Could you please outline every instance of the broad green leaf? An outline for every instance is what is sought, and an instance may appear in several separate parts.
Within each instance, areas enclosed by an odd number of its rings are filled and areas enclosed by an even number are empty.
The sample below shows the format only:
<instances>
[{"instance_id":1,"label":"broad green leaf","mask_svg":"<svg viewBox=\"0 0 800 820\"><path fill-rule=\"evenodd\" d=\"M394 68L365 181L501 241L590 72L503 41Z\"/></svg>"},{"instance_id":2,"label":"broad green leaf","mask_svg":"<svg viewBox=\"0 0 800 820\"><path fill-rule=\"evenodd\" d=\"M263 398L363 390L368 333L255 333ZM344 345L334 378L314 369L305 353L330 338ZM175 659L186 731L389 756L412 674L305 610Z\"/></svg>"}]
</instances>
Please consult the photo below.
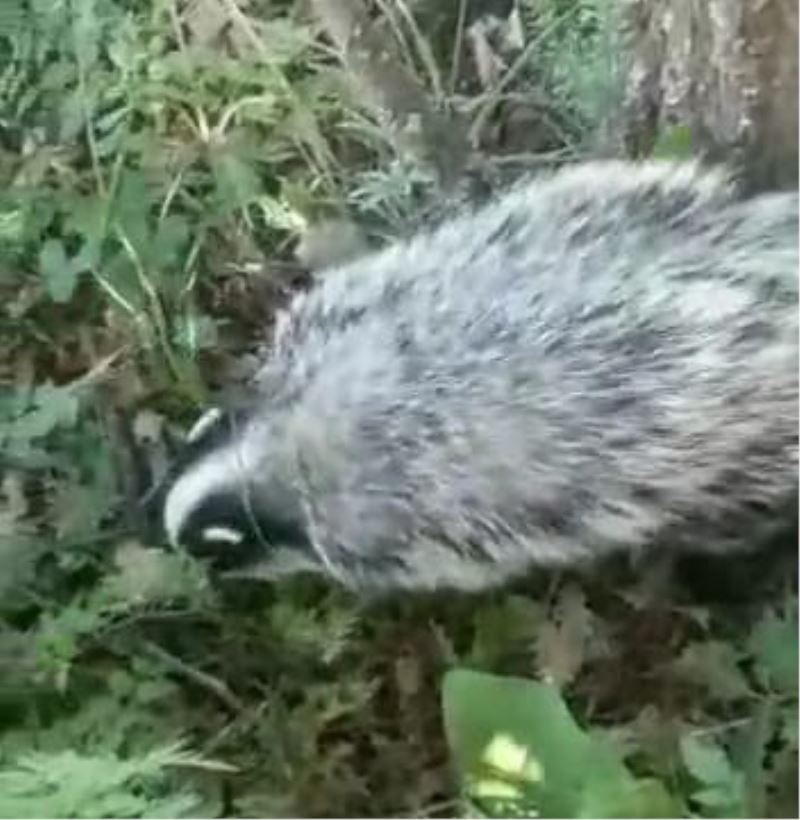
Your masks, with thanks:
<instances>
[{"instance_id":1,"label":"broad green leaf","mask_svg":"<svg viewBox=\"0 0 800 820\"><path fill-rule=\"evenodd\" d=\"M20 0L3 0L0 3L0 33L7 37L11 37L17 35L27 21L27 10L25 4Z\"/></svg>"},{"instance_id":2,"label":"broad green leaf","mask_svg":"<svg viewBox=\"0 0 800 820\"><path fill-rule=\"evenodd\" d=\"M105 231L105 222L107 214L107 203L105 199L95 195L72 199L69 210L65 213L65 226L68 231L73 231L89 241L97 242L102 239Z\"/></svg>"},{"instance_id":3,"label":"broad green leaf","mask_svg":"<svg viewBox=\"0 0 800 820\"><path fill-rule=\"evenodd\" d=\"M74 291L77 281L78 273L67 256L61 241L57 239L49 239L42 246L39 257L39 266L48 294L55 302L62 303L68 301Z\"/></svg>"},{"instance_id":4,"label":"broad green leaf","mask_svg":"<svg viewBox=\"0 0 800 820\"><path fill-rule=\"evenodd\" d=\"M444 681L443 704L446 735L467 797L490 814L509 816L586 817L628 817L661 816L668 799L663 789L635 780L611 748L590 737L577 726L557 689L551 685L525 679L495 676L463 669L449 671Z\"/></svg>"},{"instance_id":5,"label":"broad green leaf","mask_svg":"<svg viewBox=\"0 0 800 820\"><path fill-rule=\"evenodd\" d=\"M74 268L78 271L96 268L99 264L102 241L105 237L107 226L108 205L106 200L99 196L94 195L71 199L69 208L64 214L64 220L65 230L78 235L82 242L80 249L72 261Z\"/></svg>"},{"instance_id":6,"label":"broad green leaf","mask_svg":"<svg viewBox=\"0 0 800 820\"><path fill-rule=\"evenodd\" d=\"M686 734L680 741L681 756L688 771L698 781L707 785L719 785L730 784L735 777L735 773L725 752L721 747L709 740L700 740L696 734Z\"/></svg>"},{"instance_id":7,"label":"broad green leaf","mask_svg":"<svg viewBox=\"0 0 800 820\"><path fill-rule=\"evenodd\" d=\"M100 41L102 36L102 26L94 0L83 0L74 7L73 31L75 55L78 62L87 70L96 62L99 54Z\"/></svg>"},{"instance_id":8,"label":"broad green leaf","mask_svg":"<svg viewBox=\"0 0 800 820\"><path fill-rule=\"evenodd\" d=\"M122 174L121 179L114 202L112 212L114 221L135 249L141 258L147 258L151 242L151 233L148 223L148 219L151 203L151 195L145 175L138 171L128 170Z\"/></svg>"},{"instance_id":9,"label":"broad green leaf","mask_svg":"<svg viewBox=\"0 0 800 820\"><path fill-rule=\"evenodd\" d=\"M692 794L692 798L706 808L712 816L731 816L738 817L743 816L740 794L740 789L727 786L722 787L716 786L697 791Z\"/></svg>"},{"instance_id":10,"label":"broad green leaf","mask_svg":"<svg viewBox=\"0 0 800 820\"><path fill-rule=\"evenodd\" d=\"M10 205L0 209L0 242L10 244L18 243L23 239L25 226L24 221L24 213L22 209Z\"/></svg>"},{"instance_id":11,"label":"broad green leaf","mask_svg":"<svg viewBox=\"0 0 800 820\"><path fill-rule=\"evenodd\" d=\"M688 772L701 786L691 794L692 798L706 808L711 817L725 816L742 817L746 811L745 775L733 768L725 750L708 738L700 738L695 734L689 734L680 739L680 747L681 757Z\"/></svg>"},{"instance_id":12,"label":"broad green leaf","mask_svg":"<svg viewBox=\"0 0 800 820\"><path fill-rule=\"evenodd\" d=\"M775 690L796 696L798 691L798 623L796 606L789 611L779 615L773 611L767 612L754 627L748 643L748 648L757 661L757 672L764 683Z\"/></svg>"},{"instance_id":13,"label":"broad green leaf","mask_svg":"<svg viewBox=\"0 0 800 820\"><path fill-rule=\"evenodd\" d=\"M766 810L766 789L768 777L765 767L768 744L772 738L775 727L776 705L771 698L761 698L755 704L751 718L734 734L731 744L730 757L732 764L744 774L748 816L757 817L765 816ZM791 744L796 748L796 741ZM796 719L792 722L797 725Z\"/></svg>"},{"instance_id":14,"label":"broad green leaf","mask_svg":"<svg viewBox=\"0 0 800 820\"><path fill-rule=\"evenodd\" d=\"M212 153L211 166L216 188L217 196L224 208L231 209L244 207L258 198L261 192L256 169L246 161L229 150L220 150Z\"/></svg>"},{"instance_id":15,"label":"broad green leaf","mask_svg":"<svg viewBox=\"0 0 800 820\"><path fill-rule=\"evenodd\" d=\"M66 388L61 388L48 384L42 384L34 390L32 405L29 410L16 419L12 428L12 437L24 440L30 440L46 436L58 427L73 427L77 420L79 401L72 391Z\"/></svg>"},{"instance_id":16,"label":"broad green leaf","mask_svg":"<svg viewBox=\"0 0 800 820\"><path fill-rule=\"evenodd\" d=\"M86 116L85 118L86 106L83 93L78 89L62 97L59 106L58 114L59 126L59 141L66 143L72 142L81 133L85 126Z\"/></svg>"},{"instance_id":17,"label":"broad green leaf","mask_svg":"<svg viewBox=\"0 0 800 820\"><path fill-rule=\"evenodd\" d=\"M152 263L160 268L179 264L188 244L191 234L190 226L185 218L177 215L169 215L160 222L156 230L153 242Z\"/></svg>"}]
</instances>

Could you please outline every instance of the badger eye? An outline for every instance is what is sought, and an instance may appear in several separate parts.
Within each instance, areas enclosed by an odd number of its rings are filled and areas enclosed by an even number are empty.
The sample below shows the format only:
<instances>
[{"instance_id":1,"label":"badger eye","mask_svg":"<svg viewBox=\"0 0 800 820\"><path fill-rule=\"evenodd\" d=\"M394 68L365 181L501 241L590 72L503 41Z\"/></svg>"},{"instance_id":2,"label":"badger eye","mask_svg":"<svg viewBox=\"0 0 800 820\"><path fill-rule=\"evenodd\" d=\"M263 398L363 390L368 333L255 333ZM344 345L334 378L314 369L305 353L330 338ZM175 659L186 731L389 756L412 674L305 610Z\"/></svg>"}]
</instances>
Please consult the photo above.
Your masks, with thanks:
<instances>
[{"instance_id":1,"label":"badger eye","mask_svg":"<svg viewBox=\"0 0 800 820\"><path fill-rule=\"evenodd\" d=\"M232 544L240 544L244 539L244 534L240 531L233 528L222 526L211 526L202 530L201 535L204 541L215 542L222 542Z\"/></svg>"}]
</instances>

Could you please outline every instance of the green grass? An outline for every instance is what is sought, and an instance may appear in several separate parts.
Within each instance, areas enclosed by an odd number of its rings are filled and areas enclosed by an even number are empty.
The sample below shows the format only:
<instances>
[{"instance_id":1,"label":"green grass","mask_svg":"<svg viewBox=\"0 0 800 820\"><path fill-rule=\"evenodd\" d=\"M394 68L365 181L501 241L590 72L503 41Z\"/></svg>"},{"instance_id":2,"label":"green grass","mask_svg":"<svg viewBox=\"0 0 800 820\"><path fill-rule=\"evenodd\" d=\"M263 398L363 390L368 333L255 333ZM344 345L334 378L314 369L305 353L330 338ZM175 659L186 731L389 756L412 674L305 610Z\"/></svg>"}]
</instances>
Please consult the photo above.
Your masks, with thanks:
<instances>
[{"instance_id":1,"label":"green grass","mask_svg":"<svg viewBox=\"0 0 800 820\"><path fill-rule=\"evenodd\" d=\"M185 557L146 549L127 528L117 413L130 417L137 440L157 450L165 430L180 430L203 404L218 375L250 348L270 311L252 314L253 293L281 291L294 242L308 222L331 216L353 218L376 240L406 230L437 205L437 182L429 167L396 152L389 134L355 98L338 63L293 2L254 2L232 17L228 0L195 5L200 15L176 21L184 6L163 0L1 0L0 5L0 360L0 813L4 816L262 816L271 814L433 816L494 812L515 816L550 810L565 816L657 813L666 806L685 816L754 816L792 811L796 780L797 648L796 592L780 582L738 605L691 602L676 585L654 599L632 573L613 567L590 577L540 575L501 593L362 603L325 584L299 579L267 587L253 583L216 587ZM601 137L619 87L618 51L608 4L588 0L520 4L524 43L495 87L481 88L464 53L452 96L448 91L456 19L411 29L399 3L382 4L405 34L405 58L438 103L461 107L476 130L506 114L507 95L523 91L534 99L546 132L546 150L528 152L532 167L588 151ZM602 783L589 777L601 757L609 760Z\"/></svg>"}]
</instances>

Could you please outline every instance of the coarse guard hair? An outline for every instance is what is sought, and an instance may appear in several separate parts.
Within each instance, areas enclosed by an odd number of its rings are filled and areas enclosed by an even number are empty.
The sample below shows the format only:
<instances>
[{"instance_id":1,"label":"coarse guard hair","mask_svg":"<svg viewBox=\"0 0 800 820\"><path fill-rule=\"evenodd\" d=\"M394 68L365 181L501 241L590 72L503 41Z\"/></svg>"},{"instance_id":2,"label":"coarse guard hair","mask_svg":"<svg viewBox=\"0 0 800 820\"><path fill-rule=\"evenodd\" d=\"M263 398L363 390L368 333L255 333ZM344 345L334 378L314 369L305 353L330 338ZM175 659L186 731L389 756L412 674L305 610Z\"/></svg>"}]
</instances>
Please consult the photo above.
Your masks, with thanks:
<instances>
[{"instance_id":1,"label":"coarse guard hair","mask_svg":"<svg viewBox=\"0 0 800 820\"><path fill-rule=\"evenodd\" d=\"M742 198L726 174L691 163L587 163L521 183L492 202L375 254L329 271L279 319L271 352L252 383L245 406L210 412L192 432L189 450L164 493L163 522L168 538L222 568L272 576L306 569L327 573L353 589L487 588L539 565L570 565L609 553L648 545L724 553L755 545L783 523L797 496L798 394L798 197L796 191Z\"/></svg>"}]
</instances>

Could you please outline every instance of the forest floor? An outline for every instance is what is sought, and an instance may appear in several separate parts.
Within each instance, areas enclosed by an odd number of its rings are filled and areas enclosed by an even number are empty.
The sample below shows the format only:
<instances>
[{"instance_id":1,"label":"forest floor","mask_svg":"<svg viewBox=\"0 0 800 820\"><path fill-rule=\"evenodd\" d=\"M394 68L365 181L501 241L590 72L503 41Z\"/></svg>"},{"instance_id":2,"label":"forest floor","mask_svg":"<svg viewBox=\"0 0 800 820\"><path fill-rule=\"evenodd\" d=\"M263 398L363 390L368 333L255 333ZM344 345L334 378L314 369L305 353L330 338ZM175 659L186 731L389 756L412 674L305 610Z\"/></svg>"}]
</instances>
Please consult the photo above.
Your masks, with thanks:
<instances>
[{"instance_id":1,"label":"forest floor","mask_svg":"<svg viewBox=\"0 0 800 820\"><path fill-rule=\"evenodd\" d=\"M480 196L519 174L618 151L614 124L622 83L614 6L601 0L355 2L235 0L7 0L0 5L0 465L0 817L296 816L529 816L547 806L559 816L677 815L710 817L797 816L797 564L795 544L772 555L683 565L673 572L616 561L586 572L541 573L492 594L400 597L367 603L319 580L213 583L189 558L142 543L133 518L144 465L156 471L214 391L245 378L276 311L319 263L404 234L440 213L453 197ZM532 706L531 746L546 745L548 785L477 772L459 733L477 713L491 724L512 721L517 692ZM579 779L595 765L585 737L620 760L603 793ZM360 38L357 58L341 60L342 41ZM464 669L492 674L480 679L447 676Z\"/></svg>"}]
</instances>

